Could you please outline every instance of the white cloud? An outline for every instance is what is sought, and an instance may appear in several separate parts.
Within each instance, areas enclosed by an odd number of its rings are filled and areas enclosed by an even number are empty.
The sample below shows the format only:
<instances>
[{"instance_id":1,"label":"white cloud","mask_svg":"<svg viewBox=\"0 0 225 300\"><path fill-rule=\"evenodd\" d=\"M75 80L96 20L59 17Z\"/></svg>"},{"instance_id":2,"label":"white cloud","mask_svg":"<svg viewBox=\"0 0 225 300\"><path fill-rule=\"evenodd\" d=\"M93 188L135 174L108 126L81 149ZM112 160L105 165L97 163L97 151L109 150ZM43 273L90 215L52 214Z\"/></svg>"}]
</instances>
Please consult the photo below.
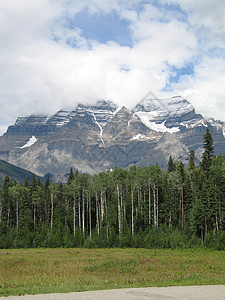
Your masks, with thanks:
<instances>
[{"instance_id":1,"label":"white cloud","mask_svg":"<svg viewBox=\"0 0 225 300\"><path fill-rule=\"evenodd\" d=\"M185 63L191 59L195 52L197 44L197 41L195 37L188 29L185 24L179 23L181 22L174 22L166 23L166 24L158 22L152 22L137 24L137 29L135 30L135 34L140 40L134 48L135 58L138 64L149 65L150 67L159 66L163 63L174 65L178 67L182 67ZM182 38L185 36L185 39Z\"/></svg>"},{"instance_id":2,"label":"white cloud","mask_svg":"<svg viewBox=\"0 0 225 300\"><path fill-rule=\"evenodd\" d=\"M74 1L46 0L22 0L18 1L8 0L0 0L0 67L1 71L0 76L1 132L20 115L35 113L52 113L63 107L74 107L78 102L90 103L100 98L109 98L122 105L132 107L150 90L160 97L160 90L164 88L168 82L171 74L170 66L182 67L189 62L194 62L193 57L198 57L194 75L182 77L179 83L173 85L174 93L181 93L185 90L194 90L213 99L212 103L215 114L220 113L218 108L222 103L223 99L225 66L224 60L220 58L209 58L210 50L213 46L224 46L224 9L223 2L218 0L218 5L211 1L207 5L201 1L196 2L189 0L165 1L169 3L178 3L187 15L189 20L182 20L183 12L178 10L176 14L167 8L144 4L140 10L135 9L141 0L136 1L114 0L109 1L101 0L78 0ZM87 40L80 28L70 29L67 20L86 8L90 14L107 14L116 10L122 20L124 18L130 22L130 28L133 40L133 47L124 47L112 42L101 44L97 41ZM197 104L197 109L201 112L206 112L204 101L200 99ZM202 32L209 34L210 39L200 39ZM193 104L194 99L189 96Z\"/></svg>"},{"instance_id":3,"label":"white cloud","mask_svg":"<svg viewBox=\"0 0 225 300\"><path fill-rule=\"evenodd\" d=\"M201 34L205 33L204 37L210 45L215 45L224 47L225 35L225 4L224 0L207 0L207 2L204 0L197 0L199 1L191 0L161 0L162 2L167 3L174 3L179 4L182 9L187 13L189 23L197 29L202 29Z\"/></svg>"},{"instance_id":4,"label":"white cloud","mask_svg":"<svg viewBox=\"0 0 225 300\"><path fill-rule=\"evenodd\" d=\"M214 1L210 0L206 2L202 0L197 1L191 0L162 0L162 2L167 3L179 4L181 8L187 15L187 20L191 26L190 28L199 40L199 47L196 53L197 60L194 63L194 74L187 76L182 76L177 84L173 85L174 93L179 93L187 98L194 106L198 112L203 114L204 116L217 118L225 121L224 100L225 102L225 88L224 86L225 78L225 5L224 0L220 0Z\"/></svg>"},{"instance_id":5,"label":"white cloud","mask_svg":"<svg viewBox=\"0 0 225 300\"><path fill-rule=\"evenodd\" d=\"M225 65L223 59L215 58L205 58L200 65L196 66L195 71L195 76L186 76L181 79L180 83L174 85L174 89L185 97L191 102L198 112L202 114L207 117L213 117L225 121L224 109L225 93L224 83L225 81Z\"/></svg>"}]
</instances>

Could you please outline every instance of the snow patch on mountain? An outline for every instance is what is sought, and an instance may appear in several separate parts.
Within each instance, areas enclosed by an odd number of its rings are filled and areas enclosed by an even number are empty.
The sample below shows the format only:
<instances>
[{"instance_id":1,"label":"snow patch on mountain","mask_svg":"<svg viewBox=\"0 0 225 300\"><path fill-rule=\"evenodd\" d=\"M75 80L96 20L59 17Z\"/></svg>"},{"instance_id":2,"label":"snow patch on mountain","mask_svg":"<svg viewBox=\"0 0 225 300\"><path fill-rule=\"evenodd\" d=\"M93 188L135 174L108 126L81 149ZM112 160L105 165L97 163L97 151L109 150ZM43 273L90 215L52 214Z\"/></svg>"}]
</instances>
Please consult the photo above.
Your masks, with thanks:
<instances>
[{"instance_id":1,"label":"snow patch on mountain","mask_svg":"<svg viewBox=\"0 0 225 300\"><path fill-rule=\"evenodd\" d=\"M104 145L104 141L102 137L103 129L102 127L97 120L94 112L92 112L94 119L94 120L96 124L99 128L100 130L100 138L101 140L103 145Z\"/></svg>"},{"instance_id":2,"label":"snow patch on mountain","mask_svg":"<svg viewBox=\"0 0 225 300\"><path fill-rule=\"evenodd\" d=\"M138 134L131 139L129 140L133 141L136 140L140 140L149 139L149 137L145 137L147 136L140 134Z\"/></svg>"},{"instance_id":3,"label":"snow patch on mountain","mask_svg":"<svg viewBox=\"0 0 225 300\"><path fill-rule=\"evenodd\" d=\"M159 132L166 132L173 133L178 132L180 131L179 127L175 127L169 128L165 126L165 124L166 120L161 123L157 123L152 121L152 116L157 112L137 112L136 114L144 124L152 130Z\"/></svg>"},{"instance_id":4,"label":"snow patch on mountain","mask_svg":"<svg viewBox=\"0 0 225 300\"><path fill-rule=\"evenodd\" d=\"M49 116L44 122L43 124L52 125L54 125L58 127L62 127L63 126L67 123L68 123L71 117L71 111L61 110L52 116Z\"/></svg>"},{"instance_id":5,"label":"snow patch on mountain","mask_svg":"<svg viewBox=\"0 0 225 300\"><path fill-rule=\"evenodd\" d=\"M181 126L187 128L193 124L187 122L191 120L195 114L193 106L186 100L180 96L176 96L171 98L163 99L156 99L158 98L152 99L147 96L138 104L136 106L133 111L141 120L146 126L155 131L165 133L163 132L175 133L181 131Z\"/></svg>"},{"instance_id":6,"label":"snow patch on mountain","mask_svg":"<svg viewBox=\"0 0 225 300\"><path fill-rule=\"evenodd\" d=\"M20 125L28 119L28 117L18 117L15 123L15 125Z\"/></svg>"},{"instance_id":7,"label":"snow patch on mountain","mask_svg":"<svg viewBox=\"0 0 225 300\"><path fill-rule=\"evenodd\" d=\"M213 119L215 118L211 118L207 120L210 124L210 125L215 127L218 129L216 130L221 130L223 134L224 138L225 136L225 122L218 120Z\"/></svg>"},{"instance_id":8,"label":"snow patch on mountain","mask_svg":"<svg viewBox=\"0 0 225 300\"><path fill-rule=\"evenodd\" d=\"M135 112L149 112L151 113L153 118L164 117L168 116L167 117L175 115L178 117L185 114L189 113L194 110L193 106L186 100L180 96L175 96L175 97L164 99L153 99L145 98L132 110Z\"/></svg>"},{"instance_id":9,"label":"snow patch on mountain","mask_svg":"<svg viewBox=\"0 0 225 300\"><path fill-rule=\"evenodd\" d=\"M97 122L98 122L100 126L105 126L108 121L113 117L114 113L118 106L111 101L109 100L100 100L98 101L97 101L96 105L85 105L79 104L77 108L78 113L83 112L87 112L91 114L94 114Z\"/></svg>"},{"instance_id":10,"label":"snow patch on mountain","mask_svg":"<svg viewBox=\"0 0 225 300\"><path fill-rule=\"evenodd\" d=\"M188 122L191 124L189 124L185 123L186 128L188 129L192 128L199 127L203 126L207 128L208 127L207 122L205 119L202 119L198 120L193 123ZM182 122L181 125L184 125Z\"/></svg>"},{"instance_id":11,"label":"snow patch on mountain","mask_svg":"<svg viewBox=\"0 0 225 300\"><path fill-rule=\"evenodd\" d=\"M22 149L27 148L31 146L36 143L38 139L34 136L32 136L26 144L19 148Z\"/></svg>"},{"instance_id":12,"label":"snow patch on mountain","mask_svg":"<svg viewBox=\"0 0 225 300\"><path fill-rule=\"evenodd\" d=\"M118 107L117 108L113 113L113 117L114 116L122 109L122 106L120 106Z\"/></svg>"}]
</instances>

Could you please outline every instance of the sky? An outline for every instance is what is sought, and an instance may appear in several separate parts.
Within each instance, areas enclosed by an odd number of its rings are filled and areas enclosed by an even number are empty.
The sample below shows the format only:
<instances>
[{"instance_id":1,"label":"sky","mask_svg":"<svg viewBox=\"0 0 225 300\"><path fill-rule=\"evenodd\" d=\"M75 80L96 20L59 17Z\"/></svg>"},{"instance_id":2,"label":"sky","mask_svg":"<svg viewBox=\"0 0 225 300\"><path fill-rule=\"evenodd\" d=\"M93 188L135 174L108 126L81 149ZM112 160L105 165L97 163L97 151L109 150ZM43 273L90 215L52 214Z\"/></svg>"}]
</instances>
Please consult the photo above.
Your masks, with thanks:
<instances>
[{"instance_id":1,"label":"sky","mask_svg":"<svg viewBox=\"0 0 225 300\"><path fill-rule=\"evenodd\" d=\"M52 114L63 108L70 109L76 107L78 103L90 104L102 99L108 99L132 109L149 91L159 98L166 98L177 95L183 96L195 106L196 111L206 117L211 117L225 121L225 0L128 0L7 0L0 0L0 134L4 133L9 125L13 124L18 117L33 114Z\"/></svg>"}]
</instances>

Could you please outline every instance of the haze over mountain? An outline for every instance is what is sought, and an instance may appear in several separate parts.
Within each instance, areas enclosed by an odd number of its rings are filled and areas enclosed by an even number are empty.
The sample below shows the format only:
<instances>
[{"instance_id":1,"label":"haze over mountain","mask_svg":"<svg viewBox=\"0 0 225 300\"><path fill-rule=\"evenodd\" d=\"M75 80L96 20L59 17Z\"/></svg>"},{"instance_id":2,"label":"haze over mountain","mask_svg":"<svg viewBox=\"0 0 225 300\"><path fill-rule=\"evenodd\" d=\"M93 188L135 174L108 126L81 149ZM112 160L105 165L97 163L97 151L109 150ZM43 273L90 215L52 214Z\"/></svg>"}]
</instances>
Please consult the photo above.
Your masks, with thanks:
<instances>
[{"instance_id":1,"label":"haze over mountain","mask_svg":"<svg viewBox=\"0 0 225 300\"><path fill-rule=\"evenodd\" d=\"M27 117L19 117L14 125L10 126L5 134L0 137L0 158L8 162L42 176L50 173L56 181L64 180L71 167L90 174L112 169L116 166L123 168L128 168L133 164L144 166L158 163L162 169L166 169L170 154L176 160L182 160L185 164L190 150L194 150L199 161L203 151L203 136L208 126L214 138L215 152L225 154L225 123L211 119L206 121L200 114L196 114L194 107L186 100L179 96L166 99L153 99L148 96L131 110L124 107L119 107L111 101L100 100L94 105L79 105L73 110L60 110L51 116L43 115L34 115Z\"/></svg>"}]
</instances>

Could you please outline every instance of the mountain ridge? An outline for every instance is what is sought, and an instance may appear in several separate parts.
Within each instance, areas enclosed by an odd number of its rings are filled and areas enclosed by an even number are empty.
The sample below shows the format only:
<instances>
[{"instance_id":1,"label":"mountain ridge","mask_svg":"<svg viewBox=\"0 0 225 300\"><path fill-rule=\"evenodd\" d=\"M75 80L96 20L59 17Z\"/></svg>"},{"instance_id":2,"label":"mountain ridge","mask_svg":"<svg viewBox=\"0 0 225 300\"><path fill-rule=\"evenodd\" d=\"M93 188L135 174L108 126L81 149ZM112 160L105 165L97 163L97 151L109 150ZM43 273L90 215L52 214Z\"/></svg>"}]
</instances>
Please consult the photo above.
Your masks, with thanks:
<instances>
[{"instance_id":1,"label":"mountain ridge","mask_svg":"<svg viewBox=\"0 0 225 300\"><path fill-rule=\"evenodd\" d=\"M186 159L190 150L194 150L199 161L203 151L202 137L207 127L211 130L214 138L216 151L225 154L225 123L221 121L209 120L204 119L202 115L196 113L194 107L185 99L179 96L165 99L152 99L148 97L144 99L131 110L124 107L119 107L111 101L101 100L94 105L84 105L80 104L72 110L61 110L50 116L31 116L24 118L18 118L14 125L9 126L8 130L0 139L0 158L4 160L42 176L50 172L56 181L65 180L65 176L71 167L78 169L82 172L86 172L92 174L118 167L128 168L133 164L144 166L157 163L165 170L170 155L176 160L180 160L186 163Z\"/></svg>"}]
</instances>

